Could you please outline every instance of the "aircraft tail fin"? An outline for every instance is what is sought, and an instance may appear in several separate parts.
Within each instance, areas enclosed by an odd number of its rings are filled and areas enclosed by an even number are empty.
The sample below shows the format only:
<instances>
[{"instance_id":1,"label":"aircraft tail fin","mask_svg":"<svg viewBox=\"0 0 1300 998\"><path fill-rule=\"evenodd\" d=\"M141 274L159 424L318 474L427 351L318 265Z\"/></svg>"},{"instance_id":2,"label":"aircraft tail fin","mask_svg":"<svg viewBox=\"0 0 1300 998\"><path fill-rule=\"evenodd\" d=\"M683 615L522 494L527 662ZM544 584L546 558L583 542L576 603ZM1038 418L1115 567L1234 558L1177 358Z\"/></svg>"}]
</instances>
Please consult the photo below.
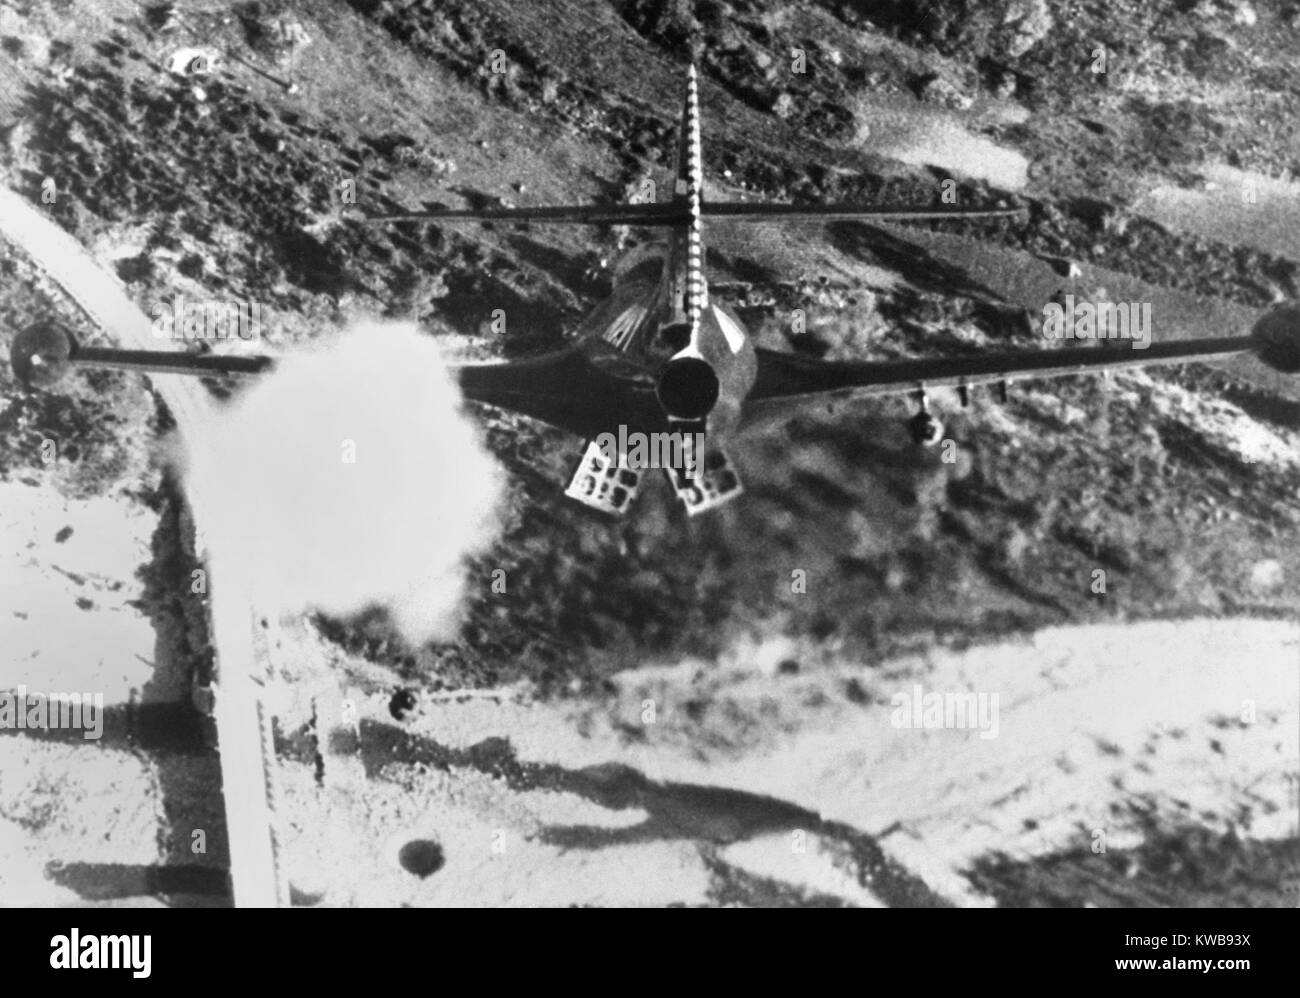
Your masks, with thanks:
<instances>
[{"instance_id":1,"label":"aircraft tail fin","mask_svg":"<svg viewBox=\"0 0 1300 998\"><path fill-rule=\"evenodd\" d=\"M704 310L708 304L708 291L704 273L702 226L703 169L698 77L696 68L693 63L689 68L687 85L680 125L675 201L685 211L686 221L684 234L685 274L684 302L686 319L691 328L693 342Z\"/></svg>"}]
</instances>

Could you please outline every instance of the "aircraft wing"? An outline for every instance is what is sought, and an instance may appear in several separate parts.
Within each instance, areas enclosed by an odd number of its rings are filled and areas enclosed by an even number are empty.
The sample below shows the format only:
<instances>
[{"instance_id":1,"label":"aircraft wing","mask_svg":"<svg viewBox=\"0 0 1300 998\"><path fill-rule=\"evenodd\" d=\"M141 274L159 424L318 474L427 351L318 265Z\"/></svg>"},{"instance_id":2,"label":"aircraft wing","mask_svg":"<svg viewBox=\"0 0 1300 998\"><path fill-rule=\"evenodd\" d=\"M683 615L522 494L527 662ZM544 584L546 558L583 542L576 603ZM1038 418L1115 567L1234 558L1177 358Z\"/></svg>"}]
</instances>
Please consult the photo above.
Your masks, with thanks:
<instances>
[{"instance_id":1,"label":"aircraft wing","mask_svg":"<svg viewBox=\"0 0 1300 998\"><path fill-rule=\"evenodd\" d=\"M628 425L629 431L664 432L670 429L652 384L616 376L595 364L584 349L573 347L534 358L516 361L458 366L453 370L465 398L520 413L590 439L608 431L617 434L620 423Z\"/></svg>"},{"instance_id":2,"label":"aircraft wing","mask_svg":"<svg viewBox=\"0 0 1300 998\"><path fill-rule=\"evenodd\" d=\"M963 387L1028 378L1047 378L1158 364L1222 359L1258 351L1261 342L1255 336L1234 336L1150 344L1146 349L1133 349L1131 344L1108 346L1032 350L942 358L874 362L864 361L827 361L758 348L758 377L743 409L744 424L781 419L820 403L841 399L911 393L935 387Z\"/></svg>"}]
</instances>

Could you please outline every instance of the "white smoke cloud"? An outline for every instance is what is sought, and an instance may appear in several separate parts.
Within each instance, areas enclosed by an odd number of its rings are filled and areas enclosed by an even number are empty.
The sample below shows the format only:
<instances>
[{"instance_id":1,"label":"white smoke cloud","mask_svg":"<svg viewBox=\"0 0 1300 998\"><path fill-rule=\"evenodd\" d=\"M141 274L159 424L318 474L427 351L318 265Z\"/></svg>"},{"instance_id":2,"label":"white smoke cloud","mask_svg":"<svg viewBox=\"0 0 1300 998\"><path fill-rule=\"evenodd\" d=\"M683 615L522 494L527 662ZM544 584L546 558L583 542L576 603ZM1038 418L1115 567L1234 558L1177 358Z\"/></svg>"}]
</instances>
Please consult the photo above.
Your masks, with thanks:
<instances>
[{"instance_id":1,"label":"white smoke cloud","mask_svg":"<svg viewBox=\"0 0 1300 998\"><path fill-rule=\"evenodd\" d=\"M217 413L197 439L185 441L185 478L198 505L209 545L219 552L224 576L213 583L246 591L260 609L290 611L313 608L341 616L383 604L406 639L414 643L450 635L465 586L464 556L483 550L497 534L505 474L480 444L478 427L461 410L461 396L434 341L410 324L369 322L354 326L324 346L289 356Z\"/></svg>"}]
</instances>

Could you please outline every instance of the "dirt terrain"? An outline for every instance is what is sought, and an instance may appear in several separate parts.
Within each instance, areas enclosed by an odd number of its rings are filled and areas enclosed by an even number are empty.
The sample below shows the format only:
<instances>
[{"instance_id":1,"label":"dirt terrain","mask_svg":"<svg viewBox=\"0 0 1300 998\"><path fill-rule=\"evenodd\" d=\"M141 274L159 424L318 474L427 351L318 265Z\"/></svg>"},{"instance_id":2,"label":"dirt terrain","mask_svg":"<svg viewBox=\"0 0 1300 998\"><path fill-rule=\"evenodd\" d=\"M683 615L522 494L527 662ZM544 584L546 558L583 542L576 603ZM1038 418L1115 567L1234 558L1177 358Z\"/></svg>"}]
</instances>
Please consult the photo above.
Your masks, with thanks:
<instances>
[{"instance_id":1,"label":"dirt terrain","mask_svg":"<svg viewBox=\"0 0 1300 998\"><path fill-rule=\"evenodd\" d=\"M1248 361L1012 385L1009 397L936 395L957 462L912 447L902 400L815 413L735 448L747 496L713 515L689 521L661 481L649 482L628 519L611 522L562 498L582 441L498 411L478 410L486 443L509 473L510 508L499 539L465 569L470 589L456 639L412 648L378 615L267 623L288 688L279 730L294 831L289 855L300 903L1295 905L1299 586L1300 387ZM216 348L281 351L367 316L412 319L465 359L518 358L555 349L610 287L613 262L645 232L532 226L365 227L340 193L354 181L357 208L626 201L650 177L666 191L685 64L699 63L710 197L934 204L951 179L961 203L1005 201L1026 215L992 224L711 226L707 261L715 295L739 311L760 344L832 358L938 355L1041 344L1041 306L1060 295L1152 302L1156 340L1244 332L1267 305L1300 297L1300 3L891 0L887 3L608 0L141 4L11 0L0 7L0 181L36 205L52 177L51 215L115 272L142 307L177 294L261 302L272 318L262 342ZM95 680L118 683L119 724L93 752L110 776L57 790L67 744L0 738L26 776L0 781L1 848L22 852L49 904L153 894L191 902L221 894L216 762L179 702L212 665L179 486L150 455L171 419L135 375L77 374L55 393L28 394L0 374L0 475L13 507L14 575L41 579L45 619L34 615L31 583L5 585L28 636L5 689L54 657L36 625L87 631L84 647L112 647ZM890 727L890 697L912 684L1001 692L1006 717L1000 738ZM0 244L0 338L53 311L93 341L98 334L9 247ZM361 709L359 753L316 753L310 694L326 676L343 676ZM78 571L54 537L65 518L137 539L111 569ZM127 810L96 854L68 868L84 836L75 805L112 798ZM127 637L92 637L106 603L140 626ZM196 821L214 831L205 857L186 848ZM41 441L59 439L60 460L42 462Z\"/></svg>"}]
</instances>

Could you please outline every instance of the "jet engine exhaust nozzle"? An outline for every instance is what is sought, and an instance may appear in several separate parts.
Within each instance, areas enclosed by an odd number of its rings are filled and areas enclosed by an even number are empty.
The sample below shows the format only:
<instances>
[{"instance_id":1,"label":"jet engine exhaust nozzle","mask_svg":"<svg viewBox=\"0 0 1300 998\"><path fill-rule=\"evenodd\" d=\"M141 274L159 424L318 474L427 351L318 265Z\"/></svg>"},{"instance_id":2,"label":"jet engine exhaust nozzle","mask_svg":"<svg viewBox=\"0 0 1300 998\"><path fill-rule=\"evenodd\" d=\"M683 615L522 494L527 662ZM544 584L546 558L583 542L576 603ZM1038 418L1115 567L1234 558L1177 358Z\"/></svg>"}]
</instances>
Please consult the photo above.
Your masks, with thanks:
<instances>
[{"instance_id":1,"label":"jet engine exhaust nozzle","mask_svg":"<svg viewBox=\"0 0 1300 998\"><path fill-rule=\"evenodd\" d=\"M674 419L687 420L699 420L708 416L718 401L720 389L719 380L712 366L700 357L680 357L669 361L662 370L657 385L657 396L665 412Z\"/></svg>"}]
</instances>

